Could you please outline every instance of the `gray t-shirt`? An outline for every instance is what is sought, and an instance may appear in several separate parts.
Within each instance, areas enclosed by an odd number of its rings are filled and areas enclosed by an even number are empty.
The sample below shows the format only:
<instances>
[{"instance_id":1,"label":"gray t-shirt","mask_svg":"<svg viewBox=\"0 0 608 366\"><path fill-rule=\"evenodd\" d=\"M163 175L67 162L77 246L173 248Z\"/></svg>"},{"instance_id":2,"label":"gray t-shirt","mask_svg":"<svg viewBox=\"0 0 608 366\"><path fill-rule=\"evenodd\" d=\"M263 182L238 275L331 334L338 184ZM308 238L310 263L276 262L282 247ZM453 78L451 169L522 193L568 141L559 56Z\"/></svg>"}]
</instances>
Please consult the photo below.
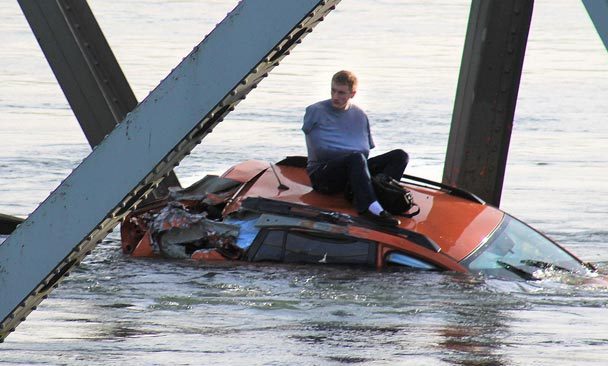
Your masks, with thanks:
<instances>
[{"instance_id":1,"label":"gray t-shirt","mask_svg":"<svg viewBox=\"0 0 608 366\"><path fill-rule=\"evenodd\" d=\"M369 123L367 116L360 108L351 103L347 110L336 109L332 105L330 99L313 104L306 108L302 129L305 134L306 143L308 152L308 163L307 170L309 174L328 161L354 152L360 152L368 156L371 149L375 146L371 135Z\"/></svg>"}]
</instances>

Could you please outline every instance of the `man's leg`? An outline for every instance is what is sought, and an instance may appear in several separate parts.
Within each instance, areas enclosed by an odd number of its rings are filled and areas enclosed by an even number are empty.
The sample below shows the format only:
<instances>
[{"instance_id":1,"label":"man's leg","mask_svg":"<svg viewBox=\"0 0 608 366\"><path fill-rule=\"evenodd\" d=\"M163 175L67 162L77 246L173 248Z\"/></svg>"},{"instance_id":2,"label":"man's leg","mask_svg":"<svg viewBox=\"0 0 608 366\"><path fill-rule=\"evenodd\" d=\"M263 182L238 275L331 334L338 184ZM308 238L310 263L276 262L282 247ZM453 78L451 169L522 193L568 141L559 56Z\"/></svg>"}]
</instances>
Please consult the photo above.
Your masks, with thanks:
<instances>
[{"instance_id":1,"label":"man's leg","mask_svg":"<svg viewBox=\"0 0 608 366\"><path fill-rule=\"evenodd\" d=\"M359 213L365 212L373 202L377 201L377 199L372 184L367 162L366 156L360 153L353 153L347 156L348 168L348 172L350 187L353 193L355 207Z\"/></svg>"},{"instance_id":2,"label":"man's leg","mask_svg":"<svg viewBox=\"0 0 608 366\"><path fill-rule=\"evenodd\" d=\"M397 180L400 180L409 162L409 157L407 153L400 149L396 149L369 159L368 161L369 171L371 175L375 175L379 173L383 173Z\"/></svg>"},{"instance_id":3,"label":"man's leg","mask_svg":"<svg viewBox=\"0 0 608 366\"><path fill-rule=\"evenodd\" d=\"M316 171L310 177L314 189L324 193L336 193L344 190L348 183L353 191L354 201L354 206L359 213L381 225L388 226L394 226L399 224L399 220L395 219L391 214L384 210L377 200L372 184L366 156L360 153L353 153L341 158L332 160Z\"/></svg>"},{"instance_id":4,"label":"man's leg","mask_svg":"<svg viewBox=\"0 0 608 366\"><path fill-rule=\"evenodd\" d=\"M332 194L340 192L344 190L348 182L347 166L345 158L338 158L330 161L323 165L310 175L310 179L314 190L318 191L325 194Z\"/></svg>"},{"instance_id":5,"label":"man's leg","mask_svg":"<svg viewBox=\"0 0 608 366\"><path fill-rule=\"evenodd\" d=\"M377 200L372 185L367 163L367 158L362 153L353 153L346 156L331 160L312 174L310 177L314 189L322 193L337 193L345 190L348 182L353 193L355 207L359 213L366 211L371 203Z\"/></svg>"}]
</instances>

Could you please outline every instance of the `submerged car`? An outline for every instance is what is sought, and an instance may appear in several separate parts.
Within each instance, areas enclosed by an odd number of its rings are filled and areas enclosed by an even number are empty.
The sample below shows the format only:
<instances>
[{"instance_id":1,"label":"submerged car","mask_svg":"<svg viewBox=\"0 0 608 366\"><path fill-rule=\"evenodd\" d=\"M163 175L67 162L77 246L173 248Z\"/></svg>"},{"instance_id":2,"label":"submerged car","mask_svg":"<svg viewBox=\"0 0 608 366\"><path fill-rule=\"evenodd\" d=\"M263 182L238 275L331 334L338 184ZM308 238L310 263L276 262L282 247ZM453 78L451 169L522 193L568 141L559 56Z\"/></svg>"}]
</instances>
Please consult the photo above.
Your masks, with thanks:
<instances>
[{"instance_id":1,"label":"submerged car","mask_svg":"<svg viewBox=\"0 0 608 366\"><path fill-rule=\"evenodd\" d=\"M392 227L381 226L357 214L344 194L326 195L313 190L305 170L306 157L289 157L276 164L254 160L244 162L232 167L221 176L207 176L187 189L172 191L167 198L146 204L127 216L121 226L122 251L134 257L155 257L186 258L195 260L300 263L363 266L384 270L406 269L462 272L514 279L538 279L546 270L588 276L595 271L594 266L583 262L543 234L495 207L488 205L471 193L421 178L405 175L399 184L410 191L417 208L416 213L399 217L400 225Z\"/></svg>"}]
</instances>

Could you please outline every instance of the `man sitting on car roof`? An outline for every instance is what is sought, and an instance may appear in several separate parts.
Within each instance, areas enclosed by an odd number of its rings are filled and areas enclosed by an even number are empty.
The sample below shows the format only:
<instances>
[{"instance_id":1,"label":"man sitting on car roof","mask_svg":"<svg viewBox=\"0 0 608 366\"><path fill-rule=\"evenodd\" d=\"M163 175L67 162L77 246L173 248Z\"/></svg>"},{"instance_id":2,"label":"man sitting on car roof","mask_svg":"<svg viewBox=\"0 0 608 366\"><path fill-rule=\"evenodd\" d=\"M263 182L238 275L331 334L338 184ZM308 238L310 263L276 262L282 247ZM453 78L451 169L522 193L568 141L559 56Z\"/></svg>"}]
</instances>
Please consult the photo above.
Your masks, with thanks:
<instances>
[{"instance_id":1,"label":"man sitting on car roof","mask_svg":"<svg viewBox=\"0 0 608 366\"><path fill-rule=\"evenodd\" d=\"M409 160L408 154L400 148L368 159L370 149L375 147L371 134L368 117L365 112L351 102L356 93L358 81L353 72L343 70L336 73L331 79L331 98L311 105L306 108L302 130L304 131L308 154L307 171L314 189L320 192L329 194L352 190L354 206L361 215L381 225L392 226L398 225L399 221L382 207L377 198L372 185L371 176L382 173L400 181Z\"/></svg>"}]
</instances>

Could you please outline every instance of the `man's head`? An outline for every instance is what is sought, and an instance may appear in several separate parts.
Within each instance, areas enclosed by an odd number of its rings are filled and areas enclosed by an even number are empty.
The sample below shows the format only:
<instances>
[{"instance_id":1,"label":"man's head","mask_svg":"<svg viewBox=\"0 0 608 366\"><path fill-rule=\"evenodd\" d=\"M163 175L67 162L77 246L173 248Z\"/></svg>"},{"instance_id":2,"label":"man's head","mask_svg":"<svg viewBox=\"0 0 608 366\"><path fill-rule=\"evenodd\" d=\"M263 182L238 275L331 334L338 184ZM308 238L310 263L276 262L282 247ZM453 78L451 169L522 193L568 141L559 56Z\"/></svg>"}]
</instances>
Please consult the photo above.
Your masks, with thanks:
<instances>
[{"instance_id":1,"label":"man's head","mask_svg":"<svg viewBox=\"0 0 608 366\"><path fill-rule=\"evenodd\" d=\"M338 72L332 77L331 86L331 102L333 107L339 109L347 109L348 107L349 100L355 96L357 89L357 84L358 82L356 76L352 72L343 70Z\"/></svg>"}]
</instances>

